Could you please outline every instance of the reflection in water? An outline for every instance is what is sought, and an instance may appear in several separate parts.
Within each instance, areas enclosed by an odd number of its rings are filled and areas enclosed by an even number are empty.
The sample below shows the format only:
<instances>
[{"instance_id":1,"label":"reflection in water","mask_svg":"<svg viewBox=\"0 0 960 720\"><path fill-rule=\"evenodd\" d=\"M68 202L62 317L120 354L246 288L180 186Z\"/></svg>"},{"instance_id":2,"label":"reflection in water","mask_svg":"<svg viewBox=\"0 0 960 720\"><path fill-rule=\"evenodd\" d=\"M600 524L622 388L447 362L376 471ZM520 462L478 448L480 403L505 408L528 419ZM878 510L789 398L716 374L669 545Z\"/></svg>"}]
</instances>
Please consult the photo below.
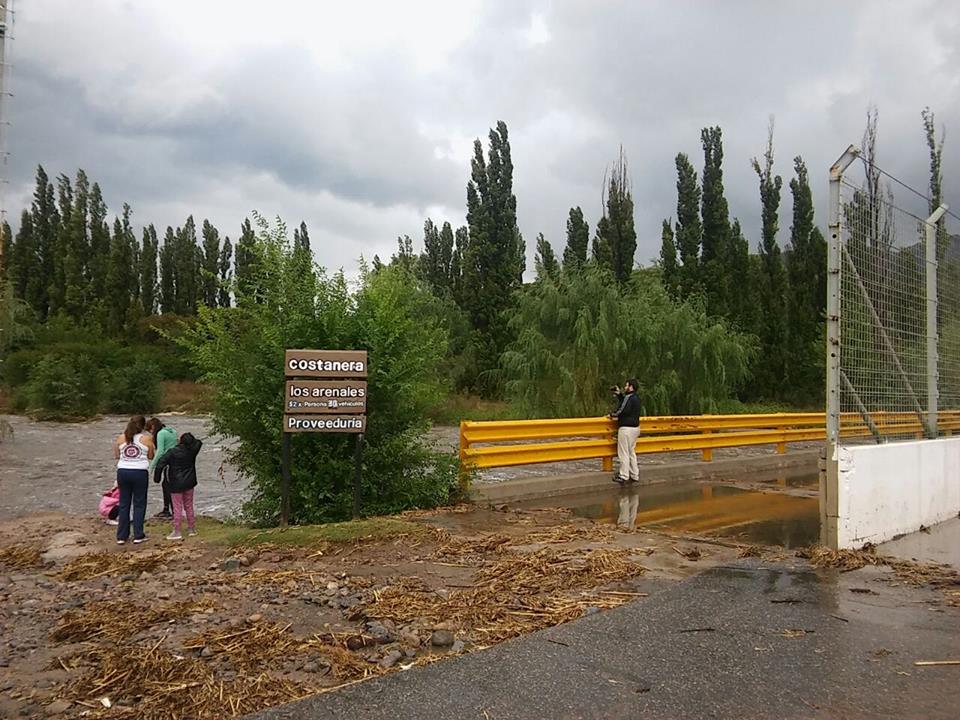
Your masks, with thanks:
<instances>
[{"instance_id":1,"label":"reflection in water","mask_svg":"<svg viewBox=\"0 0 960 720\"><path fill-rule=\"evenodd\" d=\"M559 499L578 516L601 520L614 521L623 528L648 527L670 533L725 537L740 541L780 545L790 548L809 545L819 541L819 511L818 498L778 492L747 491L733 486L709 483L686 482L652 485L632 485L603 491L549 499L550 506L556 506Z\"/></svg>"},{"instance_id":2,"label":"reflection in water","mask_svg":"<svg viewBox=\"0 0 960 720\"><path fill-rule=\"evenodd\" d=\"M622 487L619 492L619 515L617 521L619 527L632 530L635 526L639 505L639 487L633 482Z\"/></svg>"}]
</instances>

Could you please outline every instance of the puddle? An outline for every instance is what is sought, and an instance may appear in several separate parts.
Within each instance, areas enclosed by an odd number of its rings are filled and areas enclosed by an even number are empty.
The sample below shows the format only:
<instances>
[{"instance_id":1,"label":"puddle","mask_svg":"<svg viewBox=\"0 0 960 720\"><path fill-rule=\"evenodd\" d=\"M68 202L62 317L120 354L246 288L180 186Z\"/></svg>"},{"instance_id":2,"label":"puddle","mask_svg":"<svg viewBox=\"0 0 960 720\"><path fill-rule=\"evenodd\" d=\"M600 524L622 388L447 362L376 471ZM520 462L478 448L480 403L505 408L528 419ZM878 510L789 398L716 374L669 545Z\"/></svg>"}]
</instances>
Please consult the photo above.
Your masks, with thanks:
<instances>
[{"instance_id":1,"label":"puddle","mask_svg":"<svg viewBox=\"0 0 960 720\"><path fill-rule=\"evenodd\" d=\"M690 481L686 483L668 483L619 489L616 485L605 491L578 494L521 504L525 507L559 506L571 509L575 515L600 521L623 522L636 512L635 525L673 534L721 537L747 543L781 545L787 548L806 546L819 541L819 502L817 496L747 490L728 485ZM785 487L810 487L810 476L798 476L794 478L776 478L769 480L754 480L753 484L770 482ZM811 479L815 490L816 475Z\"/></svg>"}]
</instances>

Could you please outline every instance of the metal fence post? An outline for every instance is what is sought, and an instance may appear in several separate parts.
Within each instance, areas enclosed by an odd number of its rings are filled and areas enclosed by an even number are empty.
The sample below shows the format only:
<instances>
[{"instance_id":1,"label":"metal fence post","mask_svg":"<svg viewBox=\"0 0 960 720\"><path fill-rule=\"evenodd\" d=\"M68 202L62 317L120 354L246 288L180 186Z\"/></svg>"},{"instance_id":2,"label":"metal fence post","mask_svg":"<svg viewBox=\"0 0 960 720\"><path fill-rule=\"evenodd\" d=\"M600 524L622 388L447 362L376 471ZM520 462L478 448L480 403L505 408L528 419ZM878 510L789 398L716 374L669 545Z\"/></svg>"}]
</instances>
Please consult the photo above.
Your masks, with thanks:
<instances>
[{"instance_id":1,"label":"metal fence post","mask_svg":"<svg viewBox=\"0 0 960 720\"><path fill-rule=\"evenodd\" d=\"M841 270L843 242L842 227L841 185L844 172L856 158L860 152L851 144L829 170L826 325L826 473L821 475L820 494L821 543L833 549L838 547L839 477L837 450L840 438L841 400L841 367L840 362L841 342Z\"/></svg>"},{"instance_id":2,"label":"metal fence post","mask_svg":"<svg viewBox=\"0 0 960 720\"><path fill-rule=\"evenodd\" d=\"M841 293L842 231L841 185L843 173L856 158L860 152L851 144L829 170L828 243L827 258L826 339L826 431L828 445L835 445L839 439L841 405L840 400L840 327Z\"/></svg>"},{"instance_id":3,"label":"metal fence post","mask_svg":"<svg viewBox=\"0 0 960 720\"><path fill-rule=\"evenodd\" d=\"M929 437L934 438L938 437L938 365L939 361L938 350L938 263L936 242L937 238L937 224L949 207L942 204L926 219L925 232L926 291L927 406L928 405L927 421Z\"/></svg>"}]
</instances>

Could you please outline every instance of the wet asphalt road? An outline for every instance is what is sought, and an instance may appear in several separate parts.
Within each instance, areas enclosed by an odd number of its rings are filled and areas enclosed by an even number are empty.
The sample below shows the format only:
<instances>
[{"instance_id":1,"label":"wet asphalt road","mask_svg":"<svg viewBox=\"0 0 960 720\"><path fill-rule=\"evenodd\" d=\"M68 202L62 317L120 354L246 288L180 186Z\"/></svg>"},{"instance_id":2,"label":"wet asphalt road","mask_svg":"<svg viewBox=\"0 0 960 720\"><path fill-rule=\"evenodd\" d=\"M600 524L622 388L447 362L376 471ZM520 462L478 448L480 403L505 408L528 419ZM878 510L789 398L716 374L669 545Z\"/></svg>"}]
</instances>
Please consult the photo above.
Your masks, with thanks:
<instances>
[{"instance_id":1,"label":"wet asphalt road","mask_svg":"<svg viewBox=\"0 0 960 720\"><path fill-rule=\"evenodd\" d=\"M960 614L954 609L928 606L931 591L879 583L880 569L866 568L848 574L746 560L729 567L719 567L676 584L651 583L651 597L455 659L402 672L250 716L251 720L312 720L358 717L374 720L472 718L495 720L648 718L956 718L960 695L956 667L915 667L913 661L956 658L960 644ZM853 592L853 588L868 588L870 593Z\"/></svg>"}]
</instances>

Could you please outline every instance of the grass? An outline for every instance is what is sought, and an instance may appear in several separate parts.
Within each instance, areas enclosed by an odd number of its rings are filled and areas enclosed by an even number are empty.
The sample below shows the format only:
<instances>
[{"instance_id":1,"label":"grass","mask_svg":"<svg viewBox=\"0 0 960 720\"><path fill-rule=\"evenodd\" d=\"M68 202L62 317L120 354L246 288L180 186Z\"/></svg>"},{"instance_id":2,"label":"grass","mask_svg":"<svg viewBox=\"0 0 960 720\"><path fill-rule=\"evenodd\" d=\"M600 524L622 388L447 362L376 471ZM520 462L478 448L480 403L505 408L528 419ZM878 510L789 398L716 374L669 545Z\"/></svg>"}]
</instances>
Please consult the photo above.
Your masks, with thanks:
<instances>
[{"instance_id":1,"label":"grass","mask_svg":"<svg viewBox=\"0 0 960 720\"><path fill-rule=\"evenodd\" d=\"M286 529L276 528L263 529L228 523L224 523L208 518L197 518L199 536L206 542L229 547L249 547L264 544L298 547L308 547L324 544L344 544L369 540L384 540L406 536L422 536L430 532L424 525L392 518L372 518L319 525L292 526Z\"/></svg>"},{"instance_id":2,"label":"grass","mask_svg":"<svg viewBox=\"0 0 960 720\"><path fill-rule=\"evenodd\" d=\"M213 390L210 386L186 380L162 381L161 402L160 412L181 412L193 414L202 414L211 412L213 408Z\"/></svg>"},{"instance_id":3,"label":"grass","mask_svg":"<svg viewBox=\"0 0 960 720\"><path fill-rule=\"evenodd\" d=\"M507 401L486 400L479 397L451 394L428 412L429 419L436 425L458 425L461 420L506 420L519 419L516 408Z\"/></svg>"}]
</instances>

